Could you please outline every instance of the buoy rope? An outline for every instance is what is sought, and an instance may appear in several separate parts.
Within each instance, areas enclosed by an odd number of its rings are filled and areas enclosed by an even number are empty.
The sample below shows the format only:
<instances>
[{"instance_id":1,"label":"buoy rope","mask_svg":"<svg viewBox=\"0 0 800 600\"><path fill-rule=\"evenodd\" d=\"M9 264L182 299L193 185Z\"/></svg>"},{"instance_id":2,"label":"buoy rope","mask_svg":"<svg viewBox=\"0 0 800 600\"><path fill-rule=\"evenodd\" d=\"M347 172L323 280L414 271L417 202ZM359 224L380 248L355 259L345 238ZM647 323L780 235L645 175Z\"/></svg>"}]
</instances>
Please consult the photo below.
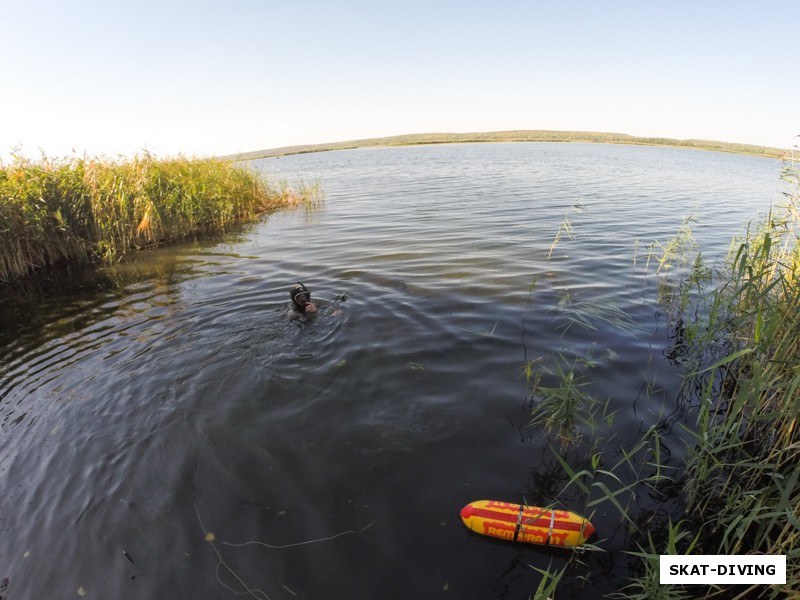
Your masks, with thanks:
<instances>
[{"instance_id":1,"label":"buoy rope","mask_svg":"<svg viewBox=\"0 0 800 600\"><path fill-rule=\"evenodd\" d=\"M513 540L515 542L517 542L519 534L522 529L522 522L523 512L525 507L524 505L520 505Z\"/></svg>"}]
</instances>

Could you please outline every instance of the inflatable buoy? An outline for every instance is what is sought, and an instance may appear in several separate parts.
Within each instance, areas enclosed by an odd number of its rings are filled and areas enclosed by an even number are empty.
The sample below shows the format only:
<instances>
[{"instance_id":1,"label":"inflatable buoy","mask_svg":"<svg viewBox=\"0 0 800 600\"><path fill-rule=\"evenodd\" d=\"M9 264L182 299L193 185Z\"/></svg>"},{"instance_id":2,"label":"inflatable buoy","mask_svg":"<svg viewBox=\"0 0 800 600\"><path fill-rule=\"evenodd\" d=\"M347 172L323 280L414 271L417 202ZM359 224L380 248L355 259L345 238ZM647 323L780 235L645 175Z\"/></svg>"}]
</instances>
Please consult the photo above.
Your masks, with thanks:
<instances>
[{"instance_id":1,"label":"inflatable buoy","mask_svg":"<svg viewBox=\"0 0 800 600\"><path fill-rule=\"evenodd\" d=\"M503 502L482 500L469 503L461 511L460 515L465 525L471 530L484 535L514 541L565 547L577 547L585 543L596 530L587 519L572 512Z\"/></svg>"}]
</instances>

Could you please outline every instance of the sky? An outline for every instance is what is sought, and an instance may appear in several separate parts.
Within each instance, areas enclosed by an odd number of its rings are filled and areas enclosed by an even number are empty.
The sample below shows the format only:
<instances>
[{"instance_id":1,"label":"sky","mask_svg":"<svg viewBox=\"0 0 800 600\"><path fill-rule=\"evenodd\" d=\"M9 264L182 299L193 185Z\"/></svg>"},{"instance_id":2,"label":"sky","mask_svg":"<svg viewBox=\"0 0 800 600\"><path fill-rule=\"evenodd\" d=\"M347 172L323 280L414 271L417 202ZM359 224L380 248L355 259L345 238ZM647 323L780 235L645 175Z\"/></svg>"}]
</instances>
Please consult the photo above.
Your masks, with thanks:
<instances>
[{"instance_id":1,"label":"sky","mask_svg":"<svg viewBox=\"0 0 800 600\"><path fill-rule=\"evenodd\" d=\"M12 156L129 156L145 150L159 156L216 156L287 146L416 133L544 129L624 133L637 136L706 139L788 148L798 145L800 80L798 76L800 1L794 0L407 0L392 2L373 0L195 0L0 0L0 160Z\"/></svg>"}]
</instances>

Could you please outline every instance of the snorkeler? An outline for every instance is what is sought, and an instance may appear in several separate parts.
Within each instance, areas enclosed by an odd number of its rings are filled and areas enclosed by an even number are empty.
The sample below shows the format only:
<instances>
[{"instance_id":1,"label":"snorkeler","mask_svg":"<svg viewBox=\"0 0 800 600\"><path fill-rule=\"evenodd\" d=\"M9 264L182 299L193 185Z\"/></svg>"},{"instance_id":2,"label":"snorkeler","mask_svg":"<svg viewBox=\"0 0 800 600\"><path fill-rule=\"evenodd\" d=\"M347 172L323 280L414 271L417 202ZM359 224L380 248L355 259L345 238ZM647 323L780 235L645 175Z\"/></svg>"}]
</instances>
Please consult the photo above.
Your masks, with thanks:
<instances>
[{"instance_id":1,"label":"snorkeler","mask_svg":"<svg viewBox=\"0 0 800 600\"><path fill-rule=\"evenodd\" d=\"M311 302L311 292L303 283L297 283L290 289L290 296L292 304L290 318L302 322L306 322L312 316L320 312L316 304ZM323 301L321 308L323 314L327 316L338 316L342 314L340 303L348 299L346 293L341 293L336 297L332 303Z\"/></svg>"},{"instance_id":2,"label":"snorkeler","mask_svg":"<svg viewBox=\"0 0 800 600\"><path fill-rule=\"evenodd\" d=\"M317 306L311 302L311 294L307 287L302 283L298 283L290 289L290 297L292 302L293 318L303 316L317 312Z\"/></svg>"}]
</instances>

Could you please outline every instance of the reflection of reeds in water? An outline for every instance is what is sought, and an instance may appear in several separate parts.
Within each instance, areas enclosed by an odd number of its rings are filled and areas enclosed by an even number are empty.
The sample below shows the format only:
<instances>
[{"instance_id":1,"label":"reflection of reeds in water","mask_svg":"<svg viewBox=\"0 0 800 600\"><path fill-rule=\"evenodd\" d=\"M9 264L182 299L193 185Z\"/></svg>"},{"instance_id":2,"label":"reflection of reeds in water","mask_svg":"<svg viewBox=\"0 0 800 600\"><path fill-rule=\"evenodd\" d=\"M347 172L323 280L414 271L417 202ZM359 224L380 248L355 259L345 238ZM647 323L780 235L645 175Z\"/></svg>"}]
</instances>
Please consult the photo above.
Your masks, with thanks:
<instances>
[{"instance_id":1,"label":"reflection of reeds in water","mask_svg":"<svg viewBox=\"0 0 800 600\"><path fill-rule=\"evenodd\" d=\"M178 158L159 160L144 152L128 161L93 158L54 160L43 157L39 162L17 157L11 165L0 164L0 280L6 281L23 276L36 269L61 262L94 259L111 261L135 249L189 237L225 231L240 223L251 221L271 210L300 207L310 210L320 207L324 196L318 183L290 188L284 184L277 187L244 166L221 160Z\"/></svg>"}]
</instances>

